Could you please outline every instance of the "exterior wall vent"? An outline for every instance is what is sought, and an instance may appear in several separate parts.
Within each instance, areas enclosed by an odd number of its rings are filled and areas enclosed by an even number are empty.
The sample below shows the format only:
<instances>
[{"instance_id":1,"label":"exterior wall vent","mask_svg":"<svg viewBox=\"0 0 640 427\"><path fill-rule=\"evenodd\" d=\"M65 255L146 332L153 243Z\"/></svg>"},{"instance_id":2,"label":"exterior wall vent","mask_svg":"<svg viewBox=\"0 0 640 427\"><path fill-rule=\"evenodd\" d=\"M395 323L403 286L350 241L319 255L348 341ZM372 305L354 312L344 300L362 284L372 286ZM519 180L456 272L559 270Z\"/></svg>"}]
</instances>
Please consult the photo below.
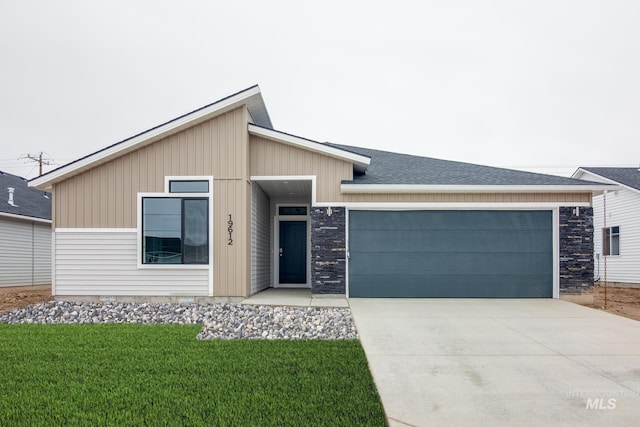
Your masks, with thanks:
<instances>
[{"instance_id":1,"label":"exterior wall vent","mask_svg":"<svg viewBox=\"0 0 640 427\"><path fill-rule=\"evenodd\" d=\"M14 196L15 188L11 187L8 187L7 189L9 193L8 200L8 204L14 207L20 207L16 205L14 201Z\"/></svg>"}]
</instances>

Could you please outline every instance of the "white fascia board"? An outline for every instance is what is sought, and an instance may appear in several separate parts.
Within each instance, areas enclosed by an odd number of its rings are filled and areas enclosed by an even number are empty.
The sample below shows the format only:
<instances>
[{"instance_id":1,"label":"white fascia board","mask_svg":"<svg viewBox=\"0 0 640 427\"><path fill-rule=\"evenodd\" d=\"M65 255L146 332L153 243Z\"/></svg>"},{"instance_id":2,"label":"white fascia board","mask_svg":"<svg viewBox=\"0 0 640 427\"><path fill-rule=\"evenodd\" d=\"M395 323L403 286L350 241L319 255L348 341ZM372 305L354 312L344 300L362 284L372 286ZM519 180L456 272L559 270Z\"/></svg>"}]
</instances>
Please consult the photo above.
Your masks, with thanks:
<instances>
[{"instance_id":1,"label":"white fascia board","mask_svg":"<svg viewBox=\"0 0 640 427\"><path fill-rule=\"evenodd\" d=\"M137 232L137 228L56 228L54 233L133 233Z\"/></svg>"},{"instance_id":2,"label":"white fascia board","mask_svg":"<svg viewBox=\"0 0 640 427\"><path fill-rule=\"evenodd\" d=\"M304 149L328 155L352 162L364 168L370 164L371 158L333 147L317 142L298 137L277 131L249 124L248 129L249 133L253 135L295 146Z\"/></svg>"},{"instance_id":3,"label":"white fascia board","mask_svg":"<svg viewBox=\"0 0 640 427\"><path fill-rule=\"evenodd\" d=\"M631 191L640 193L640 190L623 184L611 179L590 171L579 168L571 177L577 179L582 179L581 177L585 175L590 176L596 177L605 181L611 184L611 188L604 191L617 191L621 189L627 189ZM613 186L619 187L615 189Z\"/></svg>"},{"instance_id":4,"label":"white fascia board","mask_svg":"<svg viewBox=\"0 0 640 427\"><path fill-rule=\"evenodd\" d=\"M284 180L293 181L297 180L300 181L310 181L315 179L317 177L314 175L280 175L282 176L274 175L268 175L264 176L251 176L250 179L252 181L286 181Z\"/></svg>"},{"instance_id":5,"label":"white fascia board","mask_svg":"<svg viewBox=\"0 0 640 427\"><path fill-rule=\"evenodd\" d=\"M29 187L36 187L42 189L50 189L52 184L67 175L77 171L87 169L95 163L104 160L117 156L124 152L126 152L143 143L149 143L163 138L184 128L193 124L193 123L235 108L243 103L249 98L260 93L259 87L255 87L231 97L222 100L207 107L170 122L125 141L117 143L110 147L95 153L55 170L40 177L35 178L29 181Z\"/></svg>"},{"instance_id":6,"label":"white fascia board","mask_svg":"<svg viewBox=\"0 0 640 427\"><path fill-rule=\"evenodd\" d=\"M591 173L589 172L588 172L582 168L578 168L571 176L571 178L576 179L582 179L580 178L583 174L587 173Z\"/></svg>"},{"instance_id":7,"label":"white fascia board","mask_svg":"<svg viewBox=\"0 0 640 427\"><path fill-rule=\"evenodd\" d=\"M530 193L583 192L587 191L598 194L604 191L613 191L620 188L616 186L603 184L601 185L425 185L403 184L341 184L341 193L371 193L375 194L390 193Z\"/></svg>"},{"instance_id":8,"label":"white fascia board","mask_svg":"<svg viewBox=\"0 0 640 427\"><path fill-rule=\"evenodd\" d=\"M42 223L51 224L52 221L50 220L39 218L29 216L13 214L10 213L0 212L0 217L5 217L9 218L22 220Z\"/></svg>"},{"instance_id":9,"label":"white fascia board","mask_svg":"<svg viewBox=\"0 0 640 427\"><path fill-rule=\"evenodd\" d=\"M580 168L572 174L571 178L575 179L579 179L584 181L601 182L599 181L593 181L588 177L592 177L615 185L617 182L605 177L589 171Z\"/></svg>"},{"instance_id":10,"label":"white fascia board","mask_svg":"<svg viewBox=\"0 0 640 427\"><path fill-rule=\"evenodd\" d=\"M554 209L562 206L581 207L590 207L592 203L586 202L322 202L313 204L313 207L318 207L341 206L353 210L541 210Z\"/></svg>"}]
</instances>

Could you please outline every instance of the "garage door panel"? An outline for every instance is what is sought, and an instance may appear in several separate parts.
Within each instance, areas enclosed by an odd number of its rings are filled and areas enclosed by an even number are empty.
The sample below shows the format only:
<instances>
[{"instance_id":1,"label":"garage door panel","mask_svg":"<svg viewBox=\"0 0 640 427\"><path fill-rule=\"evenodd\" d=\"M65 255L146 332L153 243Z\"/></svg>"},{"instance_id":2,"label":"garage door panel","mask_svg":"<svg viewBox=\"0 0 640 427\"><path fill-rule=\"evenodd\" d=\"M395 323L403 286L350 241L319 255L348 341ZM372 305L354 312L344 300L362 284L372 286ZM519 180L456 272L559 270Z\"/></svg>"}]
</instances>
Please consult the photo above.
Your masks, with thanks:
<instances>
[{"instance_id":1,"label":"garage door panel","mask_svg":"<svg viewBox=\"0 0 640 427\"><path fill-rule=\"evenodd\" d=\"M388 297L551 297L553 284L553 236L551 211L349 211L349 296Z\"/></svg>"},{"instance_id":2,"label":"garage door panel","mask_svg":"<svg viewBox=\"0 0 640 427\"><path fill-rule=\"evenodd\" d=\"M350 230L364 230L368 231L381 230L389 230L393 231L402 230L472 230L476 229L504 231L509 230L533 230L542 231L547 230L545 223L549 219L547 211L429 211L429 221L425 223L423 214L427 211L350 211L350 215L360 216L357 220L350 224ZM359 220L366 217L366 223ZM523 218L523 213L527 213L527 218Z\"/></svg>"},{"instance_id":3,"label":"garage door panel","mask_svg":"<svg viewBox=\"0 0 640 427\"><path fill-rule=\"evenodd\" d=\"M474 248L468 246L467 250L473 250L479 252L489 251L498 252L526 252L547 251L551 244L551 235L540 236L541 231L535 230L511 230L498 232L483 230L463 230L449 231L427 230L399 231L378 230L362 233L354 233L350 240L351 246L359 251L368 252L370 248L375 248L378 242L385 242L385 251L398 253L419 251L427 253L431 252L454 251L459 248L461 241L474 242Z\"/></svg>"},{"instance_id":4,"label":"garage door panel","mask_svg":"<svg viewBox=\"0 0 640 427\"><path fill-rule=\"evenodd\" d=\"M351 297L371 297L371 296L391 298L398 297L425 297L425 287L431 291L429 297L460 298L548 298L552 297L551 288L545 285L546 279L544 275L514 275L506 282L503 275L472 277L465 275L452 274L442 275L406 275L399 281L395 275L385 275L373 274L359 276L358 279L364 286L354 286L349 292ZM491 293L487 294L487 289L491 289Z\"/></svg>"},{"instance_id":5,"label":"garage door panel","mask_svg":"<svg viewBox=\"0 0 640 427\"><path fill-rule=\"evenodd\" d=\"M354 271L375 274L388 274L401 275L409 273L427 275L435 271L441 271L445 274L464 274L470 276L484 275L529 274L534 274L545 268L549 261L549 253L516 253L494 252L479 253L475 252L465 253L430 253L426 257L424 253L406 252L401 254L375 253L370 252L365 255L356 253L350 255L350 266ZM501 259L501 263L494 263L497 257Z\"/></svg>"}]
</instances>

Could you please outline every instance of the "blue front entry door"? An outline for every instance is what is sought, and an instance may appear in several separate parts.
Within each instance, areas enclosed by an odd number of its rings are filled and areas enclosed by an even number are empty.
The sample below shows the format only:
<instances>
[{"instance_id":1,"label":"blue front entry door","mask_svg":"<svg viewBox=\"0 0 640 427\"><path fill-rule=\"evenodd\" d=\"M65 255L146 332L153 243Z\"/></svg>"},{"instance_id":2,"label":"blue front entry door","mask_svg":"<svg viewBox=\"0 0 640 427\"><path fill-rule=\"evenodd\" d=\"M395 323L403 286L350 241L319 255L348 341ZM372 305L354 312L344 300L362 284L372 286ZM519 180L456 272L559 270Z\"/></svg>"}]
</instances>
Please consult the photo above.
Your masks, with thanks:
<instances>
[{"instance_id":1,"label":"blue front entry door","mask_svg":"<svg viewBox=\"0 0 640 427\"><path fill-rule=\"evenodd\" d=\"M307 284L307 221L280 221L279 226L279 284Z\"/></svg>"}]
</instances>

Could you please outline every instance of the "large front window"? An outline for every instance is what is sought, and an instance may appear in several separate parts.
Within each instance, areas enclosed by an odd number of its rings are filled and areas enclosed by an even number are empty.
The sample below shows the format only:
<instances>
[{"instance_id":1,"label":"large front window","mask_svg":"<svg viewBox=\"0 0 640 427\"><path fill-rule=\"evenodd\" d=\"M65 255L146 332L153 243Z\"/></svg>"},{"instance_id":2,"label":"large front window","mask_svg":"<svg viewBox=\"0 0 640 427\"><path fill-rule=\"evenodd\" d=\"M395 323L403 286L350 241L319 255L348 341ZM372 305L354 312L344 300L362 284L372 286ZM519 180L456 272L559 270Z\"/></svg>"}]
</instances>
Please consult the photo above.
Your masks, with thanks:
<instances>
[{"instance_id":1,"label":"large front window","mask_svg":"<svg viewBox=\"0 0 640 427\"><path fill-rule=\"evenodd\" d=\"M209 259L209 213L208 198L154 197L142 197L142 264L209 264Z\"/></svg>"}]
</instances>

